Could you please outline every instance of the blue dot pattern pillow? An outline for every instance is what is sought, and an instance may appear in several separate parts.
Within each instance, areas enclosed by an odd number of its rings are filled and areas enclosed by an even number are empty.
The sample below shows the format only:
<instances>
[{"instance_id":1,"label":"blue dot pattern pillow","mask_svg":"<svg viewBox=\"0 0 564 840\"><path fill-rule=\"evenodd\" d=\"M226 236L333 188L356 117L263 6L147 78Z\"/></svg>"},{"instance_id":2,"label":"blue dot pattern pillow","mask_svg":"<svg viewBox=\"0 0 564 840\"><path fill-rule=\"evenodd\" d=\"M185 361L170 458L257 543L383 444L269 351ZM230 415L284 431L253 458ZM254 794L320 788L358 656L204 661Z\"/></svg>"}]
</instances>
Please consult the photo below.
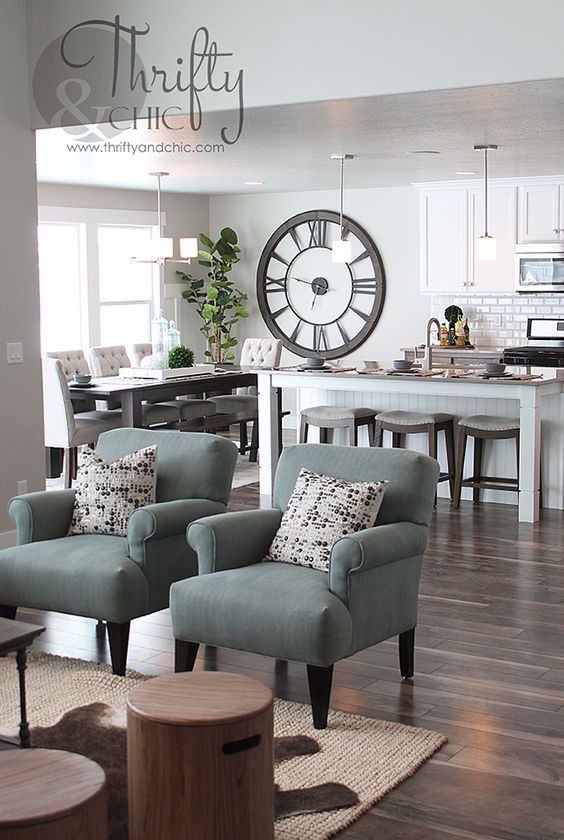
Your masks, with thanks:
<instances>
[{"instance_id":1,"label":"blue dot pattern pillow","mask_svg":"<svg viewBox=\"0 0 564 840\"><path fill-rule=\"evenodd\" d=\"M276 534L265 559L277 562L291 563L325 571L329 570L329 558L333 544L339 539L373 525L380 507L388 482L351 482L331 476L317 474L302 468Z\"/></svg>"},{"instance_id":2,"label":"blue dot pattern pillow","mask_svg":"<svg viewBox=\"0 0 564 840\"><path fill-rule=\"evenodd\" d=\"M119 536L126 536L129 517L138 508L155 502L156 486L157 446L151 446L129 454L113 462L109 462L88 447L82 453L74 486L76 495L69 535L98 533Z\"/></svg>"}]
</instances>

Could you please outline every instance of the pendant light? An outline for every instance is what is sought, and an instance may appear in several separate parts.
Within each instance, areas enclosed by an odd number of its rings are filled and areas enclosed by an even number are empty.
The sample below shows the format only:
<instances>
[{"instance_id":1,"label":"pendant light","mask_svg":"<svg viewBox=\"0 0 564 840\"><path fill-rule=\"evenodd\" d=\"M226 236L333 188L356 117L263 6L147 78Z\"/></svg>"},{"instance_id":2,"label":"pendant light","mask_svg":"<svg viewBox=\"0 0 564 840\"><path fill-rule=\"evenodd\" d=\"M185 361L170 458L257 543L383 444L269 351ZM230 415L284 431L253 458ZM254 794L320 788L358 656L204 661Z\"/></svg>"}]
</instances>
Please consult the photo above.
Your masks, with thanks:
<instances>
[{"instance_id":1,"label":"pendant light","mask_svg":"<svg viewBox=\"0 0 564 840\"><path fill-rule=\"evenodd\" d=\"M499 149L497 145L474 145L474 151L484 151L484 234L477 239L476 244L476 257L477 261L496 261L496 239L488 232L488 152Z\"/></svg>"},{"instance_id":2,"label":"pendant light","mask_svg":"<svg viewBox=\"0 0 564 840\"><path fill-rule=\"evenodd\" d=\"M344 161L354 159L354 155L346 154L333 154L330 159L340 161L340 205L339 222L340 238L332 241L332 263L349 263L352 258L352 244L350 240L344 238L343 214L344 194Z\"/></svg>"},{"instance_id":3,"label":"pendant light","mask_svg":"<svg viewBox=\"0 0 564 840\"><path fill-rule=\"evenodd\" d=\"M163 264L168 263L181 264L190 263L191 259L198 256L198 239L194 237L179 238L180 259L173 259L173 239L164 235L161 212L161 179L170 173L159 170L148 174L157 178L157 222L159 233L158 238L152 239L144 253L131 258L136 262Z\"/></svg>"}]
</instances>

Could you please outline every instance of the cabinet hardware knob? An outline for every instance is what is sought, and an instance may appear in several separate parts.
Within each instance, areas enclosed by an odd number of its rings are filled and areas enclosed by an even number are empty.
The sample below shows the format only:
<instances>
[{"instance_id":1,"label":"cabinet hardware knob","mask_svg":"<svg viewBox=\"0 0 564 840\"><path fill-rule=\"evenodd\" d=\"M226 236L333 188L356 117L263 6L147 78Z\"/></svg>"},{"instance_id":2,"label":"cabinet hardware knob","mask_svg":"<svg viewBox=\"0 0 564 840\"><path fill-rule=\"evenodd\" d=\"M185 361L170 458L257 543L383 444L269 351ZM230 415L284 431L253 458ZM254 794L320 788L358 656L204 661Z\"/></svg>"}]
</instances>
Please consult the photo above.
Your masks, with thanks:
<instances>
[{"instance_id":1,"label":"cabinet hardware knob","mask_svg":"<svg viewBox=\"0 0 564 840\"><path fill-rule=\"evenodd\" d=\"M562 229L554 228L553 231L555 233L563 232L562 231Z\"/></svg>"}]
</instances>

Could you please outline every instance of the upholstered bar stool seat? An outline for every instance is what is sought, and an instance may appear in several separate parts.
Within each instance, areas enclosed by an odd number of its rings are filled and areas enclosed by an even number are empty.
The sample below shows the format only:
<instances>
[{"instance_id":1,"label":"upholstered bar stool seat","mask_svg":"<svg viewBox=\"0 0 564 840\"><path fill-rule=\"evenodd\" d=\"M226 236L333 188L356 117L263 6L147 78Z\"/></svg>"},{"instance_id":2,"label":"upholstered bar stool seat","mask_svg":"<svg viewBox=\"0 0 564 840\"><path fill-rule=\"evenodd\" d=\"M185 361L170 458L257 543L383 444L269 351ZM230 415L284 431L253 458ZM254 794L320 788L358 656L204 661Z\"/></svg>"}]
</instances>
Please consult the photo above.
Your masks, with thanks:
<instances>
[{"instance_id":1,"label":"upholstered bar stool seat","mask_svg":"<svg viewBox=\"0 0 564 840\"><path fill-rule=\"evenodd\" d=\"M473 488L473 499L475 503L479 502L480 489L487 489L519 491L519 440L520 430L519 419L481 415L473 415L462 418L458 424L458 460L456 474L454 501L455 507L459 508L462 487L468 486ZM514 438L516 443L517 474L515 478L482 475L483 447L485 439L498 440ZM473 475L464 480L463 475L467 437L472 437L474 441L474 454Z\"/></svg>"},{"instance_id":2,"label":"upholstered bar stool seat","mask_svg":"<svg viewBox=\"0 0 564 840\"><path fill-rule=\"evenodd\" d=\"M333 429L338 428L348 429L348 441L356 446L358 442L358 430L360 426L366 425L368 429L369 445L374 446L376 410L360 407L349 408L336 406L322 405L308 408L301 411L300 443L306 443L310 424L320 428L320 443L332 443Z\"/></svg>"},{"instance_id":3,"label":"upholstered bar stool seat","mask_svg":"<svg viewBox=\"0 0 564 840\"><path fill-rule=\"evenodd\" d=\"M454 498L455 480L454 426L452 415L442 412L420 412L400 410L391 410L377 414L376 420L376 441L378 446L382 445L382 431L389 431L392 435L392 446L400 448L404 446L406 434L428 434L428 451L430 456L437 459L438 431L444 431L447 457L447 471L440 473L438 481L449 481L451 498Z\"/></svg>"}]
</instances>

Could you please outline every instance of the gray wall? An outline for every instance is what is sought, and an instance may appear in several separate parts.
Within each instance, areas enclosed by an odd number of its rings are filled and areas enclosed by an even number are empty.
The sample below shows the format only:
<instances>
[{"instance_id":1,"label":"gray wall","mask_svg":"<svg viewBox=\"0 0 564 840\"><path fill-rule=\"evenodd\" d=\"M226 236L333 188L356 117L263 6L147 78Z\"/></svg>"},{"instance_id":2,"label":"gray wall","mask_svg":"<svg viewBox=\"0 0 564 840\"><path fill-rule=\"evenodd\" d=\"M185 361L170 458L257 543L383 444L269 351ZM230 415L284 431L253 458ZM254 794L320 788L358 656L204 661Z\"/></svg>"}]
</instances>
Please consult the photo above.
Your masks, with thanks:
<instances>
[{"instance_id":1,"label":"gray wall","mask_svg":"<svg viewBox=\"0 0 564 840\"><path fill-rule=\"evenodd\" d=\"M41 378L39 355L39 300L36 225L35 143L29 124L25 28L25 7L21 0L0 0L0 99L2 114L0 125L0 285L2 292L0 311L0 391L2 398L0 417L1 468L0 473L0 545L2 541L2 533L12 528L7 513L7 502L16 492L16 481L26 479L30 490L37 490L44 486L44 463ZM6 342L23 341L24 364L6 365Z\"/></svg>"}]
</instances>

